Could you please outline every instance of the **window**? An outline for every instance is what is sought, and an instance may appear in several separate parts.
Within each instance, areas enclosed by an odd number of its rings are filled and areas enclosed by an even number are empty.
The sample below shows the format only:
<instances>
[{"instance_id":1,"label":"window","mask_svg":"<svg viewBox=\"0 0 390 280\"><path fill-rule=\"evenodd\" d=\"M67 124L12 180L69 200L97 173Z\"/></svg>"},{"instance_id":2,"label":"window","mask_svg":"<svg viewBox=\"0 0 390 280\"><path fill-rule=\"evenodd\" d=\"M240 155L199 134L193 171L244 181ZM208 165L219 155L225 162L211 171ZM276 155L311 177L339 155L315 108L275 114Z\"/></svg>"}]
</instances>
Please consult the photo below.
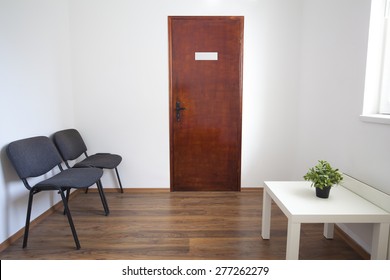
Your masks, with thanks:
<instances>
[{"instance_id":1,"label":"window","mask_svg":"<svg viewBox=\"0 0 390 280\"><path fill-rule=\"evenodd\" d=\"M388 12L390 1L388 0L386 2L384 21L383 50L383 65L380 90L381 94L380 98L380 102L379 113L390 114L390 25L389 21Z\"/></svg>"},{"instance_id":2,"label":"window","mask_svg":"<svg viewBox=\"0 0 390 280\"><path fill-rule=\"evenodd\" d=\"M372 0L371 9L369 36L367 59L364 102L363 113L361 117L363 121L369 121L390 124L390 20L389 16L390 6L390 0Z\"/></svg>"}]
</instances>

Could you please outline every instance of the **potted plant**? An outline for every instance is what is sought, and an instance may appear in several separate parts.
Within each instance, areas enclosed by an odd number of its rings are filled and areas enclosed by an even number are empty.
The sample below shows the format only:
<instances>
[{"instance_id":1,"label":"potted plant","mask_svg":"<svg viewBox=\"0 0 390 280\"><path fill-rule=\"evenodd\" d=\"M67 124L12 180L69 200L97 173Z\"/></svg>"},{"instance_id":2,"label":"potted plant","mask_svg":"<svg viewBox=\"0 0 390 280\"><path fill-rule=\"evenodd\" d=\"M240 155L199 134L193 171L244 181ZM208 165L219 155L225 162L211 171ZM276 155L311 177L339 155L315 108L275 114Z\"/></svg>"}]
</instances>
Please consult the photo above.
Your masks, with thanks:
<instances>
[{"instance_id":1,"label":"potted plant","mask_svg":"<svg viewBox=\"0 0 390 280\"><path fill-rule=\"evenodd\" d=\"M324 160L319 160L317 165L309 169L307 173L303 177L306 181L310 181L313 183L310 185L316 187L316 193L317 197L324 198L328 198L331 187L340 183L343 179L343 175L338 171L340 170L332 168L328 162Z\"/></svg>"}]
</instances>

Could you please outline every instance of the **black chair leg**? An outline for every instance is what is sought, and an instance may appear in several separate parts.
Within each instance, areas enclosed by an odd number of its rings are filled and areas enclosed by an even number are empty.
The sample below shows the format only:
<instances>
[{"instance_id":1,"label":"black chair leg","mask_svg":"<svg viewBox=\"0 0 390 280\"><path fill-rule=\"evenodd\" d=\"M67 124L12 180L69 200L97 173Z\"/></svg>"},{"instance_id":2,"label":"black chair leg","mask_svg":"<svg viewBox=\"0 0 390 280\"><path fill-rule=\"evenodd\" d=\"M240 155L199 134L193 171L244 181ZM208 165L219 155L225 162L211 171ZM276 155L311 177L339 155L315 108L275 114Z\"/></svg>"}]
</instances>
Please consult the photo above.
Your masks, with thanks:
<instances>
[{"instance_id":1,"label":"black chair leg","mask_svg":"<svg viewBox=\"0 0 390 280\"><path fill-rule=\"evenodd\" d=\"M76 246L77 250L81 248L76 231L71 215L68 205L67 200L62 189L59 192L61 196L63 203L66 215L67 215L69 224L71 229L72 233Z\"/></svg>"},{"instance_id":2,"label":"black chair leg","mask_svg":"<svg viewBox=\"0 0 390 280\"><path fill-rule=\"evenodd\" d=\"M30 220L31 216L31 212L33 199L34 191L32 190L30 190L29 195L27 211L26 218L25 231L24 236L23 243L22 247L25 248L27 245L29 230Z\"/></svg>"},{"instance_id":3,"label":"black chair leg","mask_svg":"<svg viewBox=\"0 0 390 280\"><path fill-rule=\"evenodd\" d=\"M68 203L69 201L70 189L69 187L66 191L66 199ZM64 208L63 215L67 214L66 213L65 210Z\"/></svg>"},{"instance_id":4,"label":"black chair leg","mask_svg":"<svg viewBox=\"0 0 390 280\"><path fill-rule=\"evenodd\" d=\"M97 186L99 193L103 206L105 213L106 217L108 215L110 211L109 210L108 204L104 193L103 188L101 181L102 180L98 180L96 184L97 184Z\"/></svg>"},{"instance_id":5,"label":"black chair leg","mask_svg":"<svg viewBox=\"0 0 390 280\"><path fill-rule=\"evenodd\" d=\"M115 170L119 184L121 191L121 193L123 193L123 189L119 174L118 170L117 169L116 167Z\"/></svg>"}]
</instances>

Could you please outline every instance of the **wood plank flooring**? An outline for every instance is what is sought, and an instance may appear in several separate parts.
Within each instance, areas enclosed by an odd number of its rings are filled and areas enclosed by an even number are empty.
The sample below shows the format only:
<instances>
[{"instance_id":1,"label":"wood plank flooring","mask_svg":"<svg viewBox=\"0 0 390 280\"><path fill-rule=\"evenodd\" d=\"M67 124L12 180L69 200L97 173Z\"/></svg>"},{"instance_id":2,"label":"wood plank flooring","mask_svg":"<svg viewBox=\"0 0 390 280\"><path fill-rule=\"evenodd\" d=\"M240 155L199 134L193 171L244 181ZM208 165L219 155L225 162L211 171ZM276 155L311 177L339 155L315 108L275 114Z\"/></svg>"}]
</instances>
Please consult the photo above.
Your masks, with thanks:
<instances>
[{"instance_id":1,"label":"wood plank flooring","mask_svg":"<svg viewBox=\"0 0 390 280\"><path fill-rule=\"evenodd\" d=\"M228 259L235 260L241 259L248 260L265 259L276 260L285 258L285 252L287 229L287 219L278 207L274 204L272 210L271 240L262 240L261 235L262 189L245 189L241 192L176 192L172 193L167 190L134 190L126 189L125 193L110 192L106 193L111 212L109 216L104 216L102 206L97 192L78 193L70 200L70 207L82 249L76 250L67 220L60 209L49 216L30 230L28 248L22 249L22 237L0 253L0 259L42 259L73 259L80 260L85 259L134 260L138 259L161 260L211 259L216 260ZM301 234L300 259L363 259L360 255L344 242L337 233L332 241L322 237L322 224L303 224Z\"/></svg>"}]
</instances>

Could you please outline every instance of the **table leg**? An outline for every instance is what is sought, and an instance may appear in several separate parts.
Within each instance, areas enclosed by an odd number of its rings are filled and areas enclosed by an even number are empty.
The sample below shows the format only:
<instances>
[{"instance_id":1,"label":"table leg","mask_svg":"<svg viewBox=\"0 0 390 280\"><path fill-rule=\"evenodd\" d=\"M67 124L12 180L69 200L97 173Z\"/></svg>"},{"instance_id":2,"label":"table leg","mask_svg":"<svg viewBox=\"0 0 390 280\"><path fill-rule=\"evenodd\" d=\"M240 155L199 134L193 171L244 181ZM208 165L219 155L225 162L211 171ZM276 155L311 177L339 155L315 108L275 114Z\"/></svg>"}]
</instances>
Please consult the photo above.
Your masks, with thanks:
<instances>
[{"instance_id":1,"label":"table leg","mask_svg":"<svg viewBox=\"0 0 390 280\"><path fill-rule=\"evenodd\" d=\"M389 233L388 245L387 260L390 260L390 231Z\"/></svg>"},{"instance_id":2,"label":"table leg","mask_svg":"<svg viewBox=\"0 0 390 280\"><path fill-rule=\"evenodd\" d=\"M288 224L287 240L286 253L286 260L298 260L299 258L299 254L300 234L301 223L291 222L289 219Z\"/></svg>"},{"instance_id":3,"label":"table leg","mask_svg":"<svg viewBox=\"0 0 390 280\"><path fill-rule=\"evenodd\" d=\"M269 239L270 237L270 232L271 212L271 203L272 201L270 196L267 192L265 187L263 190L263 203L262 222L262 230L261 234L263 239Z\"/></svg>"},{"instance_id":4,"label":"table leg","mask_svg":"<svg viewBox=\"0 0 390 280\"><path fill-rule=\"evenodd\" d=\"M334 235L334 223L325 223L324 225L324 229L323 234L326 239L333 239Z\"/></svg>"},{"instance_id":5,"label":"table leg","mask_svg":"<svg viewBox=\"0 0 390 280\"><path fill-rule=\"evenodd\" d=\"M373 233L372 248L371 255L371 259L376 260L384 260L388 257L387 255L387 251L389 239L389 231L390 225L387 223L377 223L375 224L374 225Z\"/></svg>"}]
</instances>

